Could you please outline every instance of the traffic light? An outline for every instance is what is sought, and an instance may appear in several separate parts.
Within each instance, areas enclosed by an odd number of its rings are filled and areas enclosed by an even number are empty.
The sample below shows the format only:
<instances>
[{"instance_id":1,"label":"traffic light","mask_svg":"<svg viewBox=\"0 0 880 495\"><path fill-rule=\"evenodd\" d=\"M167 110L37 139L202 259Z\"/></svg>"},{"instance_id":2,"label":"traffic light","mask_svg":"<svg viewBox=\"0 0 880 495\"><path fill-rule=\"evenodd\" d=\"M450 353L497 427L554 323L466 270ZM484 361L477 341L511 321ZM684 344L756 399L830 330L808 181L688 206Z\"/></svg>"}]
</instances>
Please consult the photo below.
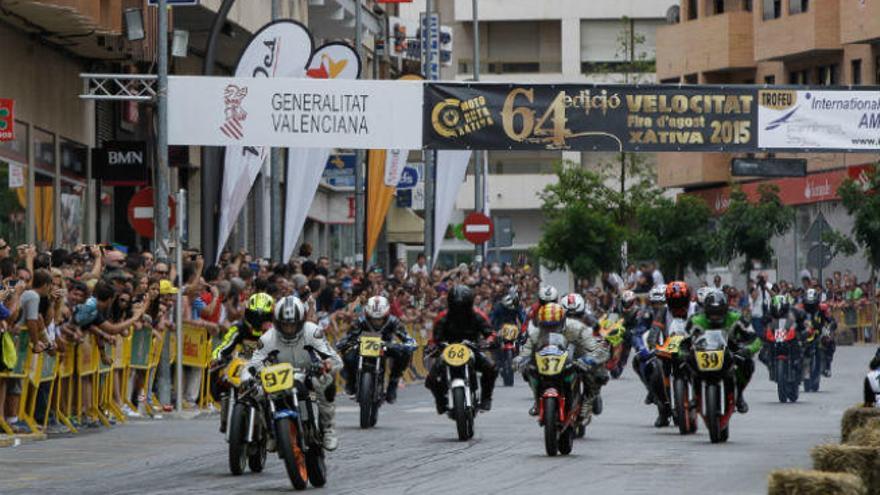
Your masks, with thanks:
<instances>
[{"instance_id":1,"label":"traffic light","mask_svg":"<svg viewBox=\"0 0 880 495\"><path fill-rule=\"evenodd\" d=\"M393 26L394 48L394 52L400 54L404 53L407 49L406 28L403 24L398 23Z\"/></svg>"}]
</instances>

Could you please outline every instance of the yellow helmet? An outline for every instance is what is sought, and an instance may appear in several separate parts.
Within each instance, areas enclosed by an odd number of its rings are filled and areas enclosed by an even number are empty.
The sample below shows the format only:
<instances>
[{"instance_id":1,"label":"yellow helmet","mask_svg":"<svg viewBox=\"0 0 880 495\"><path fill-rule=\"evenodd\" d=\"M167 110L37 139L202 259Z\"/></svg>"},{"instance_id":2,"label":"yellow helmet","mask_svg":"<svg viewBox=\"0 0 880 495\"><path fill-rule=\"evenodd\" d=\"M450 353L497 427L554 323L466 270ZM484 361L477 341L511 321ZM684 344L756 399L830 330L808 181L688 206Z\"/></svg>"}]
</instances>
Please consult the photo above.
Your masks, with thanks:
<instances>
[{"instance_id":1,"label":"yellow helmet","mask_svg":"<svg viewBox=\"0 0 880 495\"><path fill-rule=\"evenodd\" d=\"M249 298L245 312L245 321L256 331L260 331L264 322L271 321L273 313L274 299L269 295L263 292L254 294Z\"/></svg>"}]
</instances>

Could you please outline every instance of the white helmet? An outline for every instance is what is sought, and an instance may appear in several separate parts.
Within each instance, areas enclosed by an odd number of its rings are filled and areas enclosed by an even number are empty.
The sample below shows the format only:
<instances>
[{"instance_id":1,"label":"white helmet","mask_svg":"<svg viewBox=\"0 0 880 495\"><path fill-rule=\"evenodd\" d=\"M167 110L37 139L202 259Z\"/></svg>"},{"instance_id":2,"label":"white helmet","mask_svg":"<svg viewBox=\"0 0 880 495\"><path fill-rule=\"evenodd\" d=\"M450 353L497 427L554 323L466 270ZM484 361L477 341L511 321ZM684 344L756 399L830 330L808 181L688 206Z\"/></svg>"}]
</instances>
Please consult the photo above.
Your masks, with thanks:
<instances>
[{"instance_id":1,"label":"white helmet","mask_svg":"<svg viewBox=\"0 0 880 495\"><path fill-rule=\"evenodd\" d=\"M666 286L658 284L652 288L649 294L649 299L652 304L661 304L666 302Z\"/></svg>"},{"instance_id":2,"label":"white helmet","mask_svg":"<svg viewBox=\"0 0 880 495\"><path fill-rule=\"evenodd\" d=\"M636 297L635 293L631 290L625 290L621 296L621 301L624 309L627 309L633 305L636 301Z\"/></svg>"},{"instance_id":3,"label":"white helmet","mask_svg":"<svg viewBox=\"0 0 880 495\"><path fill-rule=\"evenodd\" d=\"M556 288L550 285L543 285L539 290L538 297L539 301L544 304L557 302L559 298L559 294Z\"/></svg>"},{"instance_id":4,"label":"white helmet","mask_svg":"<svg viewBox=\"0 0 880 495\"><path fill-rule=\"evenodd\" d=\"M306 308L302 301L295 296L286 296L278 301L275 305L275 325L282 340L293 339L299 332L305 322L306 312Z\"/></svg>"},{"instance_id":5,"label":"white helmet","mask_svg":"<svg viewBox=\"0 0 880 495\"><path fill-rule=\"evenodd\" d=\"M698 289L696 293L697 297L697 303L702 306L706 297L710 293L714 291L713 287L705 286Z\"/></svg>"},{"instance_id":6,"label":"white helmet","mask_svg":"<svg viewBox=\"0 0 880 495\"><path fill-rule=\"evenodd\" d=\"M516 309L517 304L517 298L516 294L512 293L508 293L500 301L502 306L510 310Z\"/></svg>"},{"instance_id":7,"label":"white helmet","mask_svg":"<svg viewBox=\"0 0 880 495\"><path fill-rule=\"evenodd\" d=\"M560 303L565 310L568 316L579 316L585 313L586 309L586 305L584 299L580 294L574 293L570 293L562 298Z\"/></svg>"},{"instance_id":8,"label":"white helmet","mask_svg":"<svg viewBox=\"0 0 880 495\"><path fill-rule=\"evenodd\" d=\"M390 314L390 305L388 299L382 296L375 296L368 299L364 310L367 317L371 319L384 319Z\"/></svg>"}]
</instances>

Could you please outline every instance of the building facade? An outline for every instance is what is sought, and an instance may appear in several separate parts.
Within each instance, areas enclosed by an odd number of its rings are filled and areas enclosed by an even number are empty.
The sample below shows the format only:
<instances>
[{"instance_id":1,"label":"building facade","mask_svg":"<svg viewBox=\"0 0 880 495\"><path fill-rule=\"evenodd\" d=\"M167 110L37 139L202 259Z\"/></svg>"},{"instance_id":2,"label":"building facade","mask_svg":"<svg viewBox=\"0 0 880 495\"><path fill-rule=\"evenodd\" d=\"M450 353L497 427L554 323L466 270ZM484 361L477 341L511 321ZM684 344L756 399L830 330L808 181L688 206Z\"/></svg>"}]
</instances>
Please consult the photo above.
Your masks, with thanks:
<instances>
[{"instance_id":1,"label":"building facade","mask_svg":"<svg viewBox=\"0 0 880 495\"><path fill-rule=\"evenodd\" d=\"M657 30L657 78L661 83L825 85L880 85L880 3L853 0L683 0L669 12L671 23ZM827 153L823 154L774 154L778 157L807 158L807 177L771 181L780 187L782 199L797 209L796 224L790 233L774 240L778 261L769 267L781 279L796 280L805 268L818 277L822 257L817 232L828 227L849 234L853 222L845 213L836 194L836 186L850 173L857 172L860 166L876 162L880 155L859 153ZM665 187L679 187L705 198L716 213L725 209L731 182L743 182L755 187L760 180L731 176L731 160L737 156L729 153L659 153L658 158L658 183ZM849 270L859 274L867 274L864 257L837 257L822 269L825 275L838 270Z\"/></svg>"},{"instance_id":2,"label":"building facade","mask_svg":"<svg viewBox=\"0 0 880 495\"><path fill-rule=\"evenodd\" d=\"M480 81L524 83L597 83L650 82L654 80L653 68L647 72L632 72L633 61L642 61L639 65L653 67L656 31L663 23L669 0L648 0L636 2L624 2L613 0L478 0L478 12L480 47ZM510 261L538 244L543 223L539 193L555 180L554 167L564 160L587 167L616 166L620 157L617 153L525 152L490 151L488 157L487 202L496 226L512 230L512 245L497 249L489 248L489 260ZM451 26L454 40L451 63L440 71L443 80L472 80L474 76L474 37L472 0L436 1L442 24ZM447 265L472 259L473 246L463 241L446 238L439 263ZM466 213L475 209L473 166L460 190L452 223L460 223ZM424 0L417 0L401 12L416 19L426 6ZM650 162L652 155L644 155Z\"/></svg>"}]
</instances>

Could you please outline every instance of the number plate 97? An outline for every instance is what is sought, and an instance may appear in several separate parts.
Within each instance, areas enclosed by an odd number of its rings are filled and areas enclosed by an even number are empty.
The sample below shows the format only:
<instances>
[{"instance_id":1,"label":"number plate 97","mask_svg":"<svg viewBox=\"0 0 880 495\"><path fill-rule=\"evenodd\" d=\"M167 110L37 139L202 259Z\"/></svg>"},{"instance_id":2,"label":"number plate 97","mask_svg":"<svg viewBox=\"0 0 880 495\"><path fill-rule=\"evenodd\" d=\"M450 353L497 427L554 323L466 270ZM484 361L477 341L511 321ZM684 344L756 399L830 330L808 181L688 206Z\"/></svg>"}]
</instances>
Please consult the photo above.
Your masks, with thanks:
<instances>
[{"instance_id":1,"label":"number plate 97","mask_svg":"<svg viewBox=\"0 0 880 495\"><path fill-rule=\"evenodd\" d=\"M268 394L291 389L294 384L294 377L293 368L290 363L282 363L276 365L270 366L263 369L261 373L261 379L264 389Z\"/></svg>"}]
</instances>

